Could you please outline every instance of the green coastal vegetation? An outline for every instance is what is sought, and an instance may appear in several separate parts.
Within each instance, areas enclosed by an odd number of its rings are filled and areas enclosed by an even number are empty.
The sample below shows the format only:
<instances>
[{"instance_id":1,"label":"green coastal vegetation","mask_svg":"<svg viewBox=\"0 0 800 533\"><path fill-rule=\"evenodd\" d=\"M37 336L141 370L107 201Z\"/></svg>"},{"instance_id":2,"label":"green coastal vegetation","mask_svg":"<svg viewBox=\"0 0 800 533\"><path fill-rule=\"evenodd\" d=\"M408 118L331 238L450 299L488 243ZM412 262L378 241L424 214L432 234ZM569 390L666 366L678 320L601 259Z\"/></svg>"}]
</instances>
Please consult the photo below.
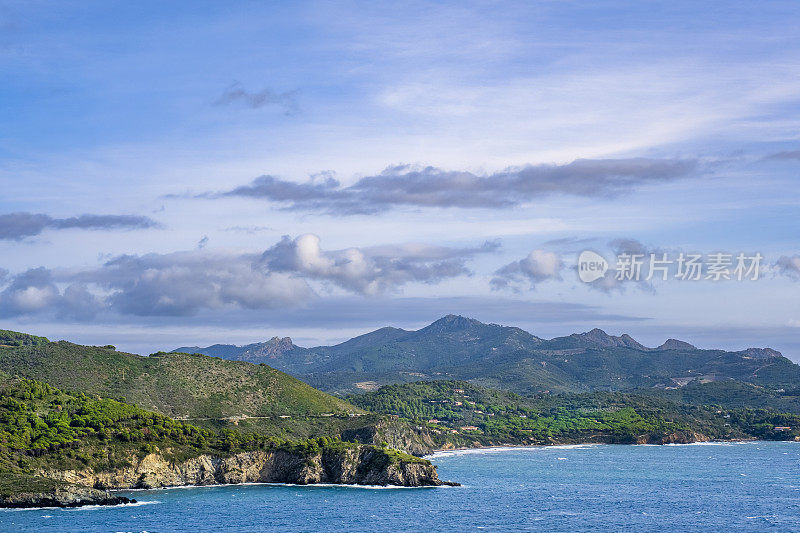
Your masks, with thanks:
<instances>
[{"instance_id":1,"label":"green coastal vegetation","mask_svg":"<svg viewBox=\"0 0 800 533\"><path fill-rule=\"evenodd\" d=\"M90 470L96 472L109 471L130 466L150 453L157 453L169 461L179 463L204 454L226 456L241 452L258 450L273 451L282 450L303 456L355 448L360 445L325 436L298 441L248 432L244 433L228 429L217 431L202 428L111 399L80 393L67 393L40 381L0 376L0 476L3 480L0 495L22 490L42 492L58 486L60 482L40 477L39 472L48 471ZM402 462L413 463L426 461L400 451L382 447L374 447L387 462L394 463Z\"/></svg>"},{"instance_id":2,"label":"green coastal vegetation","mask_svg":"<svg viewBox=\"0 0 800 533\"><path fill-rule=\"evenodd\" d=\"M800 434L800 415L780 412L770 409L742 407L730 408L717 405L694 405L676 402L653 395L613 392L522 396L511 392L485 388L463 381L427 381L386 386L372 392L349 396L348 400L365 409L378 413L397 415L413 424L423 425L431 430L439 444L466 445L471 443L486 444L539 444L585 442L631 443L639 442L677 442L701 439L792 439Z\"/></svg>"},{"instance_id":3,"label":"green coastal vegetation","mask_svg":"<svg viewBox=\"0 0 800 533\"><path fill-rule=\"evenodd\" d=\"M346 401L315 389L299 380L266 365L226 360L197 354L159 353L147 357L116 351L113 346L86 346L60 341L42 345L0 346L0 371L12 376L40 381L65 391L113 399L199 427L216 432L232 430L239 434L254 434L296 441L325 437L371 444L385 442L421 453L429 449L409 426L383 415L369 413Z\"/></svg>"}]
</instances>

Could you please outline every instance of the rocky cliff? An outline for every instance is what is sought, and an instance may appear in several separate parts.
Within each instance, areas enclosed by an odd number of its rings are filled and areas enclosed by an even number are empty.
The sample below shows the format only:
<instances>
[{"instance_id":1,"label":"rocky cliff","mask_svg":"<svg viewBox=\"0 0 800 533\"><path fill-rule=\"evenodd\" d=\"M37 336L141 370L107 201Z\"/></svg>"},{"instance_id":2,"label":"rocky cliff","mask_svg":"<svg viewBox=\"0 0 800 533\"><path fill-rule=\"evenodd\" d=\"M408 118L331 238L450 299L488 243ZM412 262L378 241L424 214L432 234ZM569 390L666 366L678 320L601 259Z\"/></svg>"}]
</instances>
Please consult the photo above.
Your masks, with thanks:
<instances>
[{"instance_id":1,"label":"rocky cliff","mask_svg":"<svg viewBox=\"0 0 800 533\"><path fill-rule=\"evenodd\" d=\"M375 422L361 427L346 429L341 433L342 440L367 444L380 445L384 443L390 447L413 455L420 456L431 453L440 447L442 443L434 439L429 429L402 421L396 415L388 415Z\"/></svg>"},{"instance_id":2,"label":"rocky cliff","mask_svg":"<svg viewBox=\"0 0 800 533\"><path fill-rule=\"evenodd\" d=\"M433 465L422 459L407 460L397 457L393 451L370 446L351 446L338 450L325 449L310 454L282 450L241 452L226 457L203 455L181 462L170 461L159 453L151 453L140 459L134 459L129 466L112 470L97 472L91 470L39 471L38 475L83 486L113 490L117 489L152 488L187 485L203 485L249 483L289 483L301 485L323 483L418 487L452 484L440 480Z\"/></svg>"}]
</instances>

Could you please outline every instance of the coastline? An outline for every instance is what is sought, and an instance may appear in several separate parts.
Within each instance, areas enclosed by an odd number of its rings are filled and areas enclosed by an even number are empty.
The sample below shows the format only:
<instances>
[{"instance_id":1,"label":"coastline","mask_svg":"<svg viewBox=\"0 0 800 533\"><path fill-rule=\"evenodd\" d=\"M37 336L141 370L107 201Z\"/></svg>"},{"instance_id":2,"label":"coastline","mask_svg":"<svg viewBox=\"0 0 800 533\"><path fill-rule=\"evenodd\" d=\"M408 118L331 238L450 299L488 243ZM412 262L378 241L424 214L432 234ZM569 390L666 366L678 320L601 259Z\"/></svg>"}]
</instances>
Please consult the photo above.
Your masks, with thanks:
<instances>
[{"instance_id":1,"label":"coastline","mask_svg":"<svg viewBox=\"0 0 800 533\"><path fill-rule=\"evenodd\" d=\"M28 504L27 502L16 505L10 505L0 506L0 511L14 511L58 509L133 507L158 503L158 501L141 501L123 496L119 494L131 494L143 492L154 493L162 491L198 489L211 489L227 487L236 487L263 486L293 488L340 488L362 490L419 490L461 486L457 483L444 482L440 485L405 486L401 485L375 485L344 483L311 483L307 484L268 482L241 482L243 483L189 484L148 488L131 488L113 489L106 491L109 495L108 499L100 501L82 501L54 505L50 500L44 505Z\"/></svg>"},{"instance_id":2,"label":"coastline","mask_svg":"<svg viewBox=\"0 0 800 533\"><path fill-rule=\"evenodd\" d=\"M117 489L109 490L111 494L124 493L151 492L196 489L209 489L225 487L239 487L258 486L304 488L341 488L367 490L407 490L436 489L444 487L458 486L458 484L443 483L442 485L426 485L414 486L392 485L375 485L344 483L312 483L306 484L271 482L244 482L240 483L225 483L198 485L196 484L189 484L157 487L151 488L135 488Z\"/></svg>"},{"instance_id":3,"label":"coastline","mask_svg":"<svg viewBox=\"0 0 800 533\"><path fill-rule=\"evenodd\" d=\"M656 444L652 443L620 443L589 441L585 442L542 444L505 444L450 448L439 448L421 457L429 460L451 453L463 454L471 452L490 451L510 451L524 449L572 449L599 446L641 446L656 447L679 446L735 444L745 444L761 442L799 442L794 440L775 441L769 440L754 439L730 439L700 440L688 442Z\"/></svg>"}]
</instances>

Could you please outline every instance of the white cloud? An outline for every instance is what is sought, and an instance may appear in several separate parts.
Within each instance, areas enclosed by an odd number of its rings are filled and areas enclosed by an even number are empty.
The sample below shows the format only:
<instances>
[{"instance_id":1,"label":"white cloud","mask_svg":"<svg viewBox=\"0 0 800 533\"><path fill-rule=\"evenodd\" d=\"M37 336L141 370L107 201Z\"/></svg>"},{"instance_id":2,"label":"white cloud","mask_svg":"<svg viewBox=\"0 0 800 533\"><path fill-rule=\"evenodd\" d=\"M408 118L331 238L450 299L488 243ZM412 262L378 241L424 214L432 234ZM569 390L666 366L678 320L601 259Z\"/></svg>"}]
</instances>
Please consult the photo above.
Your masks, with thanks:
<instances>
[{"instance_id":1,"label":"white cloud","mask_svg":"<svg viewBox=\"0 0 800 533\"><path fill-rule=\"evenodd\" d=\"M394 246L380 246L369 248L350 248L325 252L320 245L320 238L313 234L306 234L293 239L287 236L261 255L260 264L270 271L281 272L329 283L349 291L369 295L375 295L395 290L410 282L435 283L447 279L471 273L465 266L465 261L475 255L496 250L498 243L487 242L483 246L470 248L451 248L409 244Z\"/></svg>"},{"instance_id":2,"label":"white cloud","mask_svg":"<svg viewBox=\"0 0 800 533\"><path fill-rule=\"evenodd\" d=\"M326 284L346 292L370 296L397 291L412 282L432 284L471 273L464 264L474 255L495 251L500 244L489 242L473 248L452 248L415 244L327 251L322 249L319 236L305 234L293 239L287 236L263 253L209 251L205 248L163 254L123 255L112 258L97 268L51 270L43 267L27 271L11 278L10 283L0 294L0 304L6 317L44 312L85 319L103 310L125 315L152 316L189 316L204 310L239 309L266 309L297 306L309 302L317 296L312 284Z\"/></svg>"},{"instance_id":3,"label":"white cloud","mask_svg":"<svg viewBox=\"0 0 800 533\"><path fill-rule=\"evenodd\" d=\"M516 289L516 285L523 280L529 281L532 287L541 282L548 280L560 280L564 263L559 253L538 249L531 251L525 258L506 265L496 271L491 283L494 289L511 287Z\"/></svg>"}]
</instances>

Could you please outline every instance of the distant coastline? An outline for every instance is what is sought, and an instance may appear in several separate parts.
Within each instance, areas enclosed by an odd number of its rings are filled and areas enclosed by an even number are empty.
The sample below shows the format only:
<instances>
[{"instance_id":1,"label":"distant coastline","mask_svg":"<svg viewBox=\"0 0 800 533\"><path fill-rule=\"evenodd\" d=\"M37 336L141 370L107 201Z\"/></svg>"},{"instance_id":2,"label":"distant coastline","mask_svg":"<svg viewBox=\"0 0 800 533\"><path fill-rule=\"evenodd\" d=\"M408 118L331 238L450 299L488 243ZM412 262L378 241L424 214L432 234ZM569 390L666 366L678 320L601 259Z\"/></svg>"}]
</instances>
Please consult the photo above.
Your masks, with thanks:
<instances>
[{"instance_id":1,"label":"distant coastline","mask_svg":"<svg viewBox=\"0 0 800 533\"><path fill-rule=\"evenodd\" d=\"M741 444L749 444L783 442L800 442L796 440L776 441L757 439L734 439L730 440L712 440L681 443L655 444L586 442L585 443L555 444L513 445L496 445L439 449L422 457L432 461L438 458L445 457L449 454L467 454L471 453L512 451L530 449L574 449L601 446L631 446L654 447L693 446L707 446Z\"/></svg>"}]
</instances>

